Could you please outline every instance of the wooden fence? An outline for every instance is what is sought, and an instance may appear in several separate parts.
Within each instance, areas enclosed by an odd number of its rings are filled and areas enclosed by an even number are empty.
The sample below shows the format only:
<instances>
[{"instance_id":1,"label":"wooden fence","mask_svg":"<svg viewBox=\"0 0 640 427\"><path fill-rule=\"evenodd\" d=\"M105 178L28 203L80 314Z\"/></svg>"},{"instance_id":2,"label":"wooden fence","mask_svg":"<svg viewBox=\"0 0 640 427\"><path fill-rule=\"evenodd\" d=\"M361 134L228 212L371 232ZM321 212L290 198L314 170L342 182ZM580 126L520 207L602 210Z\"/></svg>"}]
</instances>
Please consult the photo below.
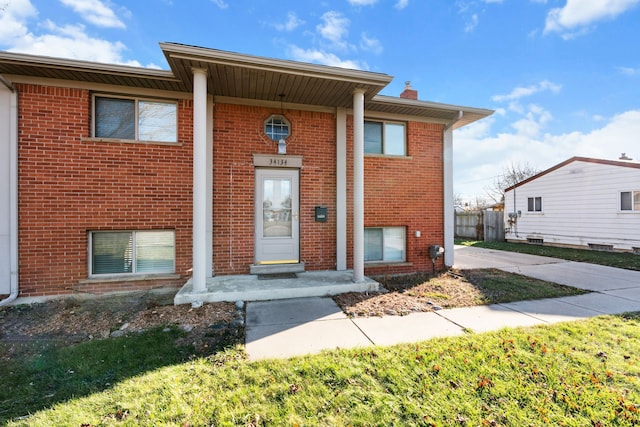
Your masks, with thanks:
<instances>
[{"instance_id":1,"label":"wooden fence","mask_svg":"<svg viewBox=\"0 0 640 427\"><path fill-rule=\"evenodd\" d=\"M463 238L484 241L501 241L505 240L503 212L498 211L473 211L469 212L455 212L455 229L454 234L456 238Z\"/></svg>"}]
</instances>

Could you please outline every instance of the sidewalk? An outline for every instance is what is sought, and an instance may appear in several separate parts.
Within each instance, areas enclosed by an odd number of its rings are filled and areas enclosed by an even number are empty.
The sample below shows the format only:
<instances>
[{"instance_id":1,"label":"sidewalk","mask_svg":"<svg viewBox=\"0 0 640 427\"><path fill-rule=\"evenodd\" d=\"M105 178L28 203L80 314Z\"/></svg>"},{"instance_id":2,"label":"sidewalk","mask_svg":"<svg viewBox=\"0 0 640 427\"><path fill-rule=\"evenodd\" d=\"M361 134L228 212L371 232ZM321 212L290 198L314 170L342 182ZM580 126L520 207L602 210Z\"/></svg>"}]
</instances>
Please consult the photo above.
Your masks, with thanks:
<instances>
[{"instance_id":1,"label":"sidewalk","mask_svg":"<svg viewBox=\"0 0 640 427\"><path fill-rule=\"evenodd\" d=\"M632 271L543 257L468 247L456 247L456 268L496 268L537 278L593 291L591 294L559 298L440 310L434 312L416 313L405 316L391 316L364 318L348 318L331 298L318 297L271 301L249 302L246 309L246 350L250 359L283 358L313 353L329 349L417 342L437 337L461 335L466 330L481 332L507 327L526 326L582 319L604 314L618 314L630 311L640 311L640 272Z\"/></svg>"}]
</instances>

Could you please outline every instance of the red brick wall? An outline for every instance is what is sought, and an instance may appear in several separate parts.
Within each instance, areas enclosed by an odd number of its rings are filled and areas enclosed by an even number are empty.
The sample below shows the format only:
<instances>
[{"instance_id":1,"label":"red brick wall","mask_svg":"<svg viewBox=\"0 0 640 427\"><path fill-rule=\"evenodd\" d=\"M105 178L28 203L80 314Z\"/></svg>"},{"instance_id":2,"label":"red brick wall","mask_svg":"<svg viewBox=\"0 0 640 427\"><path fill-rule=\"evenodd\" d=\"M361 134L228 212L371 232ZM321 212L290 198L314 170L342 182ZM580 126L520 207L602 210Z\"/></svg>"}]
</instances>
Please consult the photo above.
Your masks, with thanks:
<instances>
[{"instance_id":1,"label":"red brick wall","mask_svg":"<svg viewBox=\"0 0 640 427\"><path fill-rule=\"evenodd\" d=\"M176 273L184 275L191 266L192 105L190 101L181 101L179 105L179 140L182 146L102 142L96 142L85 139L90 136L90 94L87 90L59 88L19 84L19 272L21 296L38 296L70 293L76 290L96 292L181 284L185 281L108 282L79 285L78 281L87 279L88 260L87 230L175 229L176 237Z\"/></svg>"},{"instance_id":2,"label":"red brick wall","mask_svg":"<svg viewBox=\"0 0 640 427\"><path fill-rule=\"evenodd\" d=\"M249 272L249 266L254 263L254 177L253 154L277 154L277 144L267 138L263 131L264 121L272 114L281 114L280 109L224 104L216 104L214 115L214 187L213 216L214 229L213 244L214 269L216 274L243 274ZM288 139L287 155L303 155L303 166L300 172L300 232L301 238L300 257L308 270L320 270L335 269L336 225L335 211L336 207L335 194L336 179L335 158L335 115L327 113L285 110L284 115L291 124L292 134ZM328 206L328 222L322 223L314 221L314 209L316 205Z\"/></svg>"},{"instance_id":3,"label":"red brick wall","mask_svg":"<svg viewBox=\"0 0 640 427\"><path fill-rule=\"evenodd\" d=\"M407 122L407 158L365 156L365 227L381 227L400 226L405 227L406 239L406 264L365 265L365 273L372 276L415 272L428 272L432 270L432 263L428 255L428 247L433 244L444 245L443 186L443 125L416 122ZM348 121L348 200L350 213L353 206L352 176L353 165L352 116ZM353 221L349 214L348 235L348 265L352 266L352 239ZM436 265L437 270L443 268L443 260L439 259ZM415 237L415 231L421 231L421 237Z\"/></svg>"},{"instance_id":4,"label":"red brick wall","mask_svg":"<svg viewBox=\"0 0 640 427\"><path fill-rule=\"evenodd\" d=\"M192 171L192 101L179 101L178 145L102 142L90 140L91 95L87 90L19 84L19 266L21 296L55 295L77 291L98 292L183 284L191 269ZM365 157L365 226L405 226L407 239L407 264L366 267L368 275L430 271L431 263L427 254L429 244L443 244L442 125L408 122L408 158ZM253 154L277 154L276 144L263 134L263 122L272 114L281 114L279 109L216 103L214 111L213 246L214 271L217 275L247 273L254 260L254 177ZM301 259L309 270L335 269L336 223L335 113L284 110L284 114L293 126L286 153L303 156L303 166L300 172L300 211ZM87 232L91 230L141 230L145 229L173 229L176 234L176 272L182 279L171 281L86 281L88 273ZM352 267L352 168L353 164L352 119L348 116L348 213L347 246L348 266ZM317 204L328 207L328 220L324 223L314 221L314 208ZM420 229L422 237L413 236Z\"/></svg>"}]
</instances>

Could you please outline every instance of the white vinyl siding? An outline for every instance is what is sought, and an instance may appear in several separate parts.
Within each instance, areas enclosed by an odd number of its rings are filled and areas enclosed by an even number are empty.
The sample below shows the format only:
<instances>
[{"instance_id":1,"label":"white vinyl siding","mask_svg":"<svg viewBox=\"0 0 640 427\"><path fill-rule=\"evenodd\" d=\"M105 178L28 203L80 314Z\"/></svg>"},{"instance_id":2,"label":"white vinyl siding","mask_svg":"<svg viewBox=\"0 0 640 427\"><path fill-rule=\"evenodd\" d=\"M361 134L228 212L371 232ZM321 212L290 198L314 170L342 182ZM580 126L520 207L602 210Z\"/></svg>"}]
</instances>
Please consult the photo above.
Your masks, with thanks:
<instances>
[{"instance_id":1,"label":"white vinyl siding","mask_svg":"<svg viewBox=\"0 0 640 427\"><path fill-rule=\"evenodd\" d=\"M90 277L110 275L174 273L175 269L175 235L173 230L154 230L150 231L97 231L89 233L89 239Z\"/></svg>"},{"instance_id":2,"label":"white vinyl siding","mask_svg":"<svg viewBox=\"0 0 640 427\"><path fill-rule=\"evenodd\" d=\"M162 101L133 98L122 98L102 96L94 96L93 136L97 138L136 140L154 142L177 142L177 103L169 101Z\"/></svg>"},{"instance_id":3,"label":"white vinyl siding","mask_svg":"<svg viewBox=\"0 0 640 427\"><path fill-rule=\"evenodd\" d=\"M629 250L640 245L640 215L634 210L629 211L621 209L621 193L628 189L635 189L640 181L640 168L580 161L574 161L506 192L505 197L505 227L510 229L505 236L507 240L526 242L528 238L544 240L545 244L560 244L578 246L588 248L588 244L613 245L615 250ZM543 214L528 211L529 197L541 197ZM522 211L522 215L512 227L508 222L508 213Z\"/></svg>"},{"instance_id":4,"label":"white vinyl siding","mask_svg":"<svg viewBox=\"0 0 640 427\"><path fill-rule=\"evenodd\" d=\"M378 261L391 262L401 262L405 261L405 227L373 227L371 228L365 228L364 238L365 262L374 262Z\"/></svg>"}]
</instances>

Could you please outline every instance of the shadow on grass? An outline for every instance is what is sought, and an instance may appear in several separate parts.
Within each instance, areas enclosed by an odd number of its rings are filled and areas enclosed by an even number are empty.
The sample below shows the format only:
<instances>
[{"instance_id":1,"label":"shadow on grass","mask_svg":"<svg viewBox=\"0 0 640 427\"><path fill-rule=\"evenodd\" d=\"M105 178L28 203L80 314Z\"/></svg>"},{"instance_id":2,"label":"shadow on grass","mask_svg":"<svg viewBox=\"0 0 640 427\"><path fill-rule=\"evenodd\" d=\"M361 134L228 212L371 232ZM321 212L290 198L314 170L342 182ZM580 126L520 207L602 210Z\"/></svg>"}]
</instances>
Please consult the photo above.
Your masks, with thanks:
<instances>
[{"instance_id":1,"label":"shadow on grass","mask_svg":"<svg viewBox=\"0 0 640 427\"><path fill-rule=\"evenodd\" d=\"M22 343L0 343L0 351L11 345L29 346L23 357L0 360L0 371L4 377L0 389L0 424L35 412L65 401L103 391L119 382L162 367L184 362L194 357L209 356L243 342L244 329L236 328L214 331L210 337L206 352L194 349L193 345L183 343L187 333L175 327L165 329L160 327L136 335L90 341L66 347L49 343L28 342ZM38 355L32 352L39 349Z\"/></svg>"}]
</instances>

